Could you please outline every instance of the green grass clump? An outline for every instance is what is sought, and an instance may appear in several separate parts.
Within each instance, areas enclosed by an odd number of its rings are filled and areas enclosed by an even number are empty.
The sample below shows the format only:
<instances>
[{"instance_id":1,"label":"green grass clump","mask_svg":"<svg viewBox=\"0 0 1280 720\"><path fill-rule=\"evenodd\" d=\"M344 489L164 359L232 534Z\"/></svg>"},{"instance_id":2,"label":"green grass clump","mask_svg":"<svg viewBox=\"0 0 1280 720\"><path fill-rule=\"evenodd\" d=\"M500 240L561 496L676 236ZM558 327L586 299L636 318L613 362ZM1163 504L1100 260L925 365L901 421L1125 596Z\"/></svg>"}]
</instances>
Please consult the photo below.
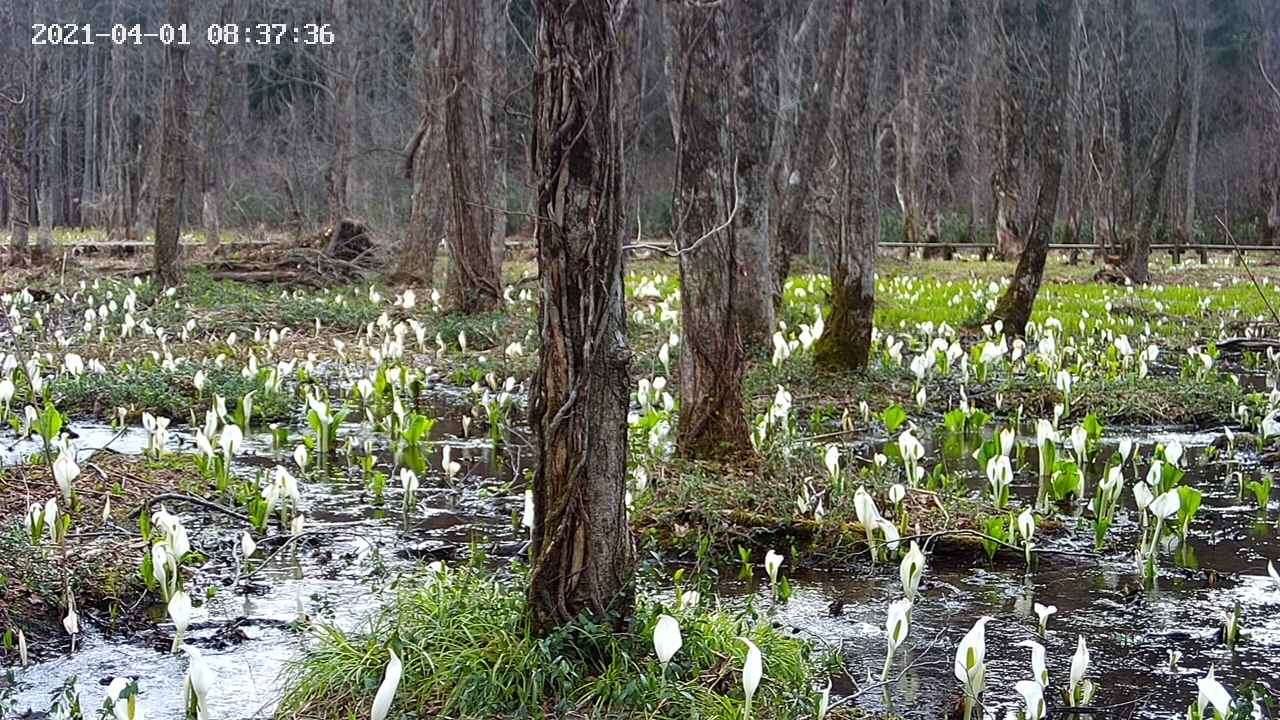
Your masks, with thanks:
<instances>
[{"instance_id":1,"label":"green grass clump","mask_svg":"<svg viewBox=\"0 0 1280 720\"><path fill-rule=\"evenodd\" d=\"M277 285L253 285L211 278L202 273L191 273L184 283L181 299L185 305L196 309L201 319L200 328L202 332L217 332L221 334L234 330L245 332L258 325L291 327L304 330L312 328L317 318L325 329L348 331L357 330L378 319L384 308L370 300L367 285L342 286L332 291L299 290Z\"/></svg>"},{"instance_id":2,"label":"green grass clump","mask_svg":"<svg viewBox=\"0 0 1280 720\"><path fill-rule=\"evenodd\" d=\"M237 407L245 395L253 390L253 422L272 422L290 417L295 409L288 394L267 394L258 379L244 377L238 367L203 365L207 378L202 394L196 391L193 377L199 366L188 365L179 370L169 370L148 359L138 364L123 364L106 374L87 373L75 378L63 376L53 384L58 407L64 412L86 413L109 418L117 407L126 407L132 415L147 412L179 421L189 421L193 414L199 421L210 406L214 395L220 395L226 399L228 407Z\"/></svg>"},{"instance_id":3,"label":"green grass clump","mask_svg":"<svg viewBox=\"0 0 1280 720\"><path fill-rule=\"evenodd\" d=\"M1072 402L1072 418L1078 419L1092 413L1108 424L1207 426L1231 417L1233 408L1245 400L1245 392L1223 374L1213 373L1203 378L1194 378L1169 375L1139 377L1125 376L1114 378L1085 378L1077 384ZM1054 404L1062 401L1061 393L1047 380L1037 375L1003 379L996 387L1004 396L1006 409L1021 405L1029 418L1051 416Z\"/></svg>"},{"instance_id":4,"label":"green grass clump","mask_svg":"<svg viewBox=\"0 0 1280 720\"><path fill-rule=\"evenodd\" d=\"M807 643L783 635L746 613L736 615L720 609L671 611L642 599L624 632L583 620L542 639L526 631L524 593L479 569L462 568L435 574L403 587L390 604L375 615L362 632L346 633L331 627L318 628L316 644L286 670L284 694L276 717L334 720L363 716L371 705L389 659L388 641L396 637L403 648L404 671L391 716L470 718L512 717L529 718L557 717L738 718L742 716L741 666L747 649L736 637L747 636L761 648L765 674L753 702L753 718L779 718L812 715L818 696L811 683L814 668ZM684 643L664 675L653 652L652 630L661 611L675 615L680 622Z\"/></svg>"}]
</instances>

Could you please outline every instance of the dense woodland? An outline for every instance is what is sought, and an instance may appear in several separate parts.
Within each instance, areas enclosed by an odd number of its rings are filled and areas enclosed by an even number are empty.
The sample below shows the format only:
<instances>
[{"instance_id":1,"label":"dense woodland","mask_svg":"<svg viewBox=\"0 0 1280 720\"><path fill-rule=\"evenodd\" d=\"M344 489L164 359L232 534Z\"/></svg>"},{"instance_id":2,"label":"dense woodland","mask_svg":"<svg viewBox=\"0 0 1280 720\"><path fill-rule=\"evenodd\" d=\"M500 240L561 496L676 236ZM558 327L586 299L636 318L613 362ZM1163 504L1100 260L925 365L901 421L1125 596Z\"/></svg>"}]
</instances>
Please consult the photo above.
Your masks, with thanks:
<instances>
[{"instance_id":1,"label":"dense woodland","mask_svg":"<svg viewBox=\"0 0 1280 720\"><path fill-rule=\"evenodd\" d=\"M734 108L705 106L710 123L736 117L731 133L741 197L757 228L800 252L809 241L835 237L848 182L858 182L869 231L886 241L999 239L1003 254L1016 255L1027 231L1044 164L1039 152L1049 125L1061 123L1065 158L1054 231L1063 242L1122 244L1137 234L1158 242L1218 240L1220 215L1243 242L1272 242L1280 228L1280 175L1275 136L1280 99L1270 81L1280 74L1280 10L1264 0L1081 0L1075 8L1066 95L1049 115L1051 3L1027 0L842 2L827 0L748 0L727 6L722 27L682 30L679 4L644 0L621 7L619 108L628 224L647 237L671 234L680 167L676 135L684 73L715 52L740 81ZM465 184L475 222L496 237L529 230L533 10L528 0L352 3L348 0L214 0L179 8L192 30L181 80L185 192L178 203L184 227L317 226L351 213L407 246L424 247L447 234L459 182ZM115 237L139 237L150 229L165 186L160 147L171 75L162 43L31 46L32 23L69 22L158 26L175 10L159 0L12 0L1 7L6 171L0 189L0 219L26 216L37 235L52 227L107 227ZM329 23L333 44L211 44L206 33L211 24ZM456 178L447 153L464 145L467 155ZM710 48L703 34L713 31L724 40Z\"/></svg>"}]
</instances>

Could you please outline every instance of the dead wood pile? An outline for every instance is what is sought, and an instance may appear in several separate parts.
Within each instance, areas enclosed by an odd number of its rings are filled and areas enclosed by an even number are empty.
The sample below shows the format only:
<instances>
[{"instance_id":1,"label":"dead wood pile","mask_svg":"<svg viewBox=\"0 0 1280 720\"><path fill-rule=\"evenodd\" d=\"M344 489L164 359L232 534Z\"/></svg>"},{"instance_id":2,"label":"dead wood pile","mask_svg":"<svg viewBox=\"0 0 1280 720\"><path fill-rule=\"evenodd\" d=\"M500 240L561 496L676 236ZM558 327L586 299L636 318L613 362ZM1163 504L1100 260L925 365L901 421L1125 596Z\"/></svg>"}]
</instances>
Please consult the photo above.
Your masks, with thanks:
<instances>
[{"instance_id":1,"label":"dead wood pile","mask_svg":"<svg viewBox=\"0 0 1280 720\"><path fill-rule=\"evenodd\" d=\"M208 267L213 277L248 282L293 284L320 287L363 280L380 268L382 260L378 244L368 226L357 220L345 218L320 233L294 241L289 241L265 246L249 255L233 259L224 259L211 262Z\"/></svg>"}]
</instances>

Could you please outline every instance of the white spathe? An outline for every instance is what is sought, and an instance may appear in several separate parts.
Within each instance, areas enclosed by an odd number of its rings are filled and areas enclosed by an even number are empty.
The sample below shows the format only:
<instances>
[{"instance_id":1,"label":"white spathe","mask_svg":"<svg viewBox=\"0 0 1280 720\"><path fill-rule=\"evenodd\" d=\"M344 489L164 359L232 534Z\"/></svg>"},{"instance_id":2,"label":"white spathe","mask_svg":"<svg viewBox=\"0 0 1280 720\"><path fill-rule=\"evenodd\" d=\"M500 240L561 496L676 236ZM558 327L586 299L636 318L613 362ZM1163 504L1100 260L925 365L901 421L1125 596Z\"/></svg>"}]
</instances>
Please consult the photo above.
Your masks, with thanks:
<instances>
[{"instance_id":1,"label":"white spathe","mask_svg":"<svg viewBox=\"0 0 1280 720\"><path fill-rule=\"evenodd\" d=\"M190 661L184 685L184 693L185 703L189 708L194 702L197 720L207 720L210 716L208 709L208 695L214 684L215 676L198 649L188 645L182 645L180 649L188 655Z\"/></svg>"},{"instance_id":2,"label":"white spathe","mask_svg":"<svg viewBox=\"0 0 1280 720\"><path fill-rule=\"evenodd\" d=\"M681 647L683 643L680 629L677 619L668 615L664 614L659 616L653 632L653 639L654 649L664 673L671 660Z\"/></svg>"},{"instance_id":3,"label":"white spathe","mask_svg":"<svg viewBox=\"0 0 1280 720\"><path fill-rule=\"evenodd\" d=\"M1209 705L1213 706L1219 717L1227 717L1230 712L1232 701L1228 692L1214 676L1214 671L1212 666L1207 675L1197 681L1197 706L1200 717L1204 719L1204 712Z\"/></svg>"},{"instance_id":4,"label":"white spathe","mask_svg":"<svg viewBox=\"0 0 1280 720\"><path fill-rule=\"evenodd\" d=\"M763 675L762 654L758 647L750 640L744 637L738 637L740 641L747 645L748 649L743 666L743 686L745 699L744 712L744 720L750 717L752 699L758 687Z\"/></svg>"},{"instance_id":5,"label":"white spathe","mask_svg":"<svg viewBox=\"0 0 1280 720\"><path fill-rule=\"evenodd\" d=\"M764 561L765 570L772 584L776 583L779 570L783 562L783 556L779 554L771 548L766 554Z\"/></svg>"},{"instance_id":6,"label":"white spathe","mask_svg":"<svg viewBox=\"0 0 1280 720\"><path fill-rule=\"evenodd\" d=\"M908 600L914 601L918 595L918 590L926 563L925 556L916 542L912 539L908 551L900 564L900 577L904 594Z\"/></svg>"},{"instance_id":7,"label":"white spathe","mask_svg":"<svg viewBox=\"0 0 1280 720\"><path fill-rule=\"evenodd\" d=\"M1043 687L1048 687L1048 676L1046 660L1046 650L1044 646L1033 640L1025 640L1019 643L1019 646L1031 649L1031 659L1033 678Z\"/></svg>"},{"instance_id":8,"label":"white spathe","mask_svg":"<svg viewBox=\"0 0 1280 720\"><path fill-rule=\"evenodd\" d=\"M1022 697L1026 706L1026 720L1039 720L1045 716L1046 710L1043 694L1043 688L1038 682L1023 680L1016 683L1015 688Z\"/></svg>"},{"instance_id":9,"label":"white spathe","mask_svg":"<svg viewBox=\"0 0 1280 720\"><path fill-rule=\"evenodd\" d=\"M1089 652L1084 638L1081 634L1078 638L1077 648L1072 658L1070 668L1068 697L1069 695L1069 704L1074 705L1080 700L1085 700L1077 697L1077 690L1083 682L1088 669L1090 658Z\"/></svg>"},{"instance_id":10,"label":"white spathe","mask_svg":"<svg viewBox=\"0 0 1280 720\"><path fill-rule=\"evenodd\" d=\"M957 649L954 665L954 676L964 685L966 694L970 701L976 700L983 690L985 679L985 626L992 618L987 615L979 618L969 632L965 635Z\"/></svg>"},{"instance_id":11,"label":"white spathe","mask_svg":"<svg viewBox=\"0 0 1280 720\"><path fill-rule=\"evenodd\" d=\"M1043 605L1039 603L1033 603L1033 609L1038 619L1040 632L1043 636L1047 629L1048 618L1057 612L1056 606L1052 605Z\"/></svg>"},{"instance_id":12,"label":"white spathe","mask_svg":"<svg viewBox=\"0 0 1280 720\"><path fill-rule=\"evenodd\" d=\"M383 680L376 694L370 716L371 720L383 720L387 717L403 674L403 665L401 659L395 651L391 648L389 661L385 671Z\"/></svg>"}]
</instances>

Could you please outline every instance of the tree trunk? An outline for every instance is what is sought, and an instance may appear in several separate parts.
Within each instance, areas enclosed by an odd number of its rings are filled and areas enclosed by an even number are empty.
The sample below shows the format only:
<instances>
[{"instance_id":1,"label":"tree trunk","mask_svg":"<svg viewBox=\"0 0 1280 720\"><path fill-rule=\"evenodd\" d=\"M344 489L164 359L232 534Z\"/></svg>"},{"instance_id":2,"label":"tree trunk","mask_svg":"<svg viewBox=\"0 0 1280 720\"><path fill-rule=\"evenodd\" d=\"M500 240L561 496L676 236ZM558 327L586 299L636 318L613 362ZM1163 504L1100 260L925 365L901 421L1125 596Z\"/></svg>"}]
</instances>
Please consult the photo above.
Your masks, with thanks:
<instances>
[{"instance_id":1,"label":"tree trunk","mask_svg":"<svg viewBox=\"0 0 1280 720\"><path fill-rule=\"evenodd\" d=\"M927 2L895 2L896 37L902 45L899 107L905 117L893 122L895 145L895 190L903 225L903 241L910 243L928 243L936 239L936 233L930 233L931 218L928 174L926 170L927 140L931 132L929 103L933 93L930 54L935 41L932 35L932 4ZM936 256L936 248L923 248L921 256L927 259Z\"/></svg>"},{"instance_id":2,"label":"tree trunk","mask_svg":"<svg viewBox=\"0 0 1280 720\"><path fill-rule=\"evenodd\" d=\"M1188 119L1186 177L1184 200L1183 235L1189 243L1197 244L1195 225L1197 210L1197 192L1201 113L1203 89L1205 41L1205 20L1201 18L1197 12L1195 19L1195 39L1194 52L1191 58L1192 67L1191 106Z\"/></svg>"},{"instance_id":3,"label":"tree trunk","mask_svg":"<svg viewBox=\"0 0 1280 720\"><path fill-rule=\"evenodd\" d=\"M586 612L599 622L620 621L629 614L634 556L625 506L629 349L625 334L622 273L621 138L617 107L618 77L614 3L609 0L538 0L533 152L537 199L535 234L541 283L541 339L539 368L530 393L530 419L538 461L533 480L534 512L529 605L534 631L544 634Z\"/></svg>"},{"instance_id":4,"label":"tree trunk","mask_svg":"<svg viewBox=\"0 0 1280 720\"><path fill-rule=\"evenodd\" d=\"M87 72L88 78L84 95L83 114L84 140L82 144L80 190L80 202L77 209L77 219L82 230L95 222L89 215L90 208L96 204L98 188L97 184L99 156L98 143L98 124L99 102L98 95L102 81L98 70L99 52L90 52L87 58Z\"/></svg>"},{"instance_id":5,"label":"tree trunk","mask_svg":"<svg viewBox=\"0 0 1280 720\"><path fill-rule=\"evenodd\" d=\"M967 3L965 9L965 47L968 55L965 85L963 161L965 184L967 188L968 241L975 244L982 239L980 228L984 226L982 201L984 189L990 187L989 181L984 181L980 173L991 154L986 144L989 134L981 117L981 110L986 102L988 65L987 60L987 26L991 20L984 3Z\"/></svg>"},{"instance_id":6,"label":"tree trunk","mask_svg":"<svg viewBox=\"0 0 1280 720\"><path fill-rule=\"evenodd\" d=\"M422 116L421 124L406 150L405 177L412 182L412 189L409 221L398 249L398 258L391 276L393 282L409 284L431 284L434 280L436 250L443 233L443 209L439 201L440 187L436 173L440 159L441 121L438 111L442 89L440 78L442 23L439 5L423 3L415 11L415 67L419 75L419 103Z\"/></svg>"},{"instance_id":7,"label":"tree trunk","mask_svg":"<svg viewBox=\"0 0 1280 720\"><path fill-rule=\"evenodd\" d=\"M491 310L498 306L502 296L499 268L495 265L491 242L493 224L492 211L487 208L490 197L486 184L483 120L475 122L481 114L480 89L478 83L478 41L476 29L483 20L481 9L471 0L450 0L449 27L445 34L444 65L450 75L451 87L444 103L445 159L448 167L450 224L448 242L450 263L447 292L450 305L457 311L473 313Z\"/></svg>"},{"instance_id":8,"label":"tree trunk","mask_svg":"<svg viewBox=\"0 0 1280 720\"><path fill-rule=\"evenodd\" d=\"M1016 260L1023 254L1027 240L1022 220L1021 193L1023 179L1024 137L1026 116L1021 87L1024 77L1022 65L1025 60L1017 50L1018 35L1023 25L1021 4L1015 3L1004 7L1005 36L998 44L1000 56L999 69L1002 81L995 106L997 114L997 155L991 179L994 210L994 238L997 255L1006 260Z\"/></svg>"},{"instance_id":9,"label":"tree trunk","mask_svg":"<svg viewBox=\"0 0 1280 720\"><path fill-rule=\"evenodd\" d=\"M160 155L160 182L157 193L155 231L154 276L161 287L176 287L180 279L179 255L180 251L180 218L185 180L185 159L189 127L186 59L189 47L174 42L164 47L167 76ZM175 26L187 24L190 16L190 0L169 0L168 22Z\"/></svg>"},{"instance_id":10,"label":"tree trunk","mask_svg":"<svg viewBox=\"0 0 1280 720\"><path fill-rule=\"evenodd\" d=\"M879 231L878 212L874 199L879 182L880 127L875 116L880 106L879 90L885 63L881 34L886 32L884 10L871 5L847 9L849 28L839 89L841 113L837 124L840 153L840 173L836 185L841 202L834 237L829 239L831 263L831 308L824 323L823 333L814 344L815 363L821 367L856 371L866 368L870 349L874 315L874 266Z\"/></svg>"},{"instance_id":11,"label":"tree trunk","mask_svg":"<svg viewBox=\"0 0 1280 720\"><path fill-rule=\"evenodd\" d=\"M700 7L683 4L672 10L675 17L673 55L669 58L677 165L673 202L673 236L679 256L683 340L680 345L680 382L681 404L677 436L677 452L687 457L706 459L736 455L750 451L749 432L743 409L741 390L745 361L734 304L738 297L738 254L735 223L742 199L735 174L742 171L731 142L731 68L728 12L723 6Z\"/></svg>"},{"instance_id":12,"label":"tree trunk","mask_svg":"<svg viewBox=\"0 0 1280 720\"><path fill-rule=\"evenodd\" d=\"M808 205L824 158L829 151L824 141L831 118L831 110L835 93L830 90L834 85L843 56L848 25L846 12L837 11L831 21L811 85L795 77L796 97L780 96L780 112L784 112L786 104L803 100L798 114L797 129L792 147L790 166L775 174L777 218L771 218L770 268L772 272L772 297L775 313L780 311L786 281L790 273L791 255L798 248L807 247L811 215ZM783 58L798 62L792 56L801 53L799 37L788 40L789 47L779 53L779 65L791 65L783 62ZM778 71L780 88L786 87L786 72L800 72L789 68ZM780 146L782 133L778 133L773 143ZM817 23L817 19L808 19L805 23Z\"/></svg>"},{"instance_id":13,"label":"tree trunk","mask_svg":"<svg viewBox=\"0 0 1280 720\"><path fill-rule=\"evenodd\" d=\"M124 45L113 45L109 50L109 77L110 87L104 121L107 127L105 169L105 175L102 187L102 216L107 227L109 240L116 241L128 234L131 222L130 207L130 145L127 139L128 129L127 110L128 106L125 62L129 51ZM119 8L117 4L113 6L112 22L119 22Z\"/></svg>"},{"instance_id":14,"label":"tree trunk","mask_svg":"<svg viewBox=\"0 0 1280 720\"><path fill-rule=\"evenodd\" d=\"M770 32L760 32L759 27L768 16L767 0L739 0L730 7L732 74L731 136L736 157L736 189L739 209L733 221L737 245L736 261L735 306L738 327L745 353L764 356L770 348L775 318L771 285L765 279L770 277L770 263L768 170L770 151L770 117L775 111L765 99L776 96L776 74L770 71L770 52L775 43Z\"/></svg>"},{"instance_id":15,"label":"tree trunk","mask_svg":"<svg viewBox=\"0 0 1280 720\"><path fill-rule=\"evenodd\" d=\"M1076 0L1050 0L1051 15L1050 26L1053 30L1050 72L1044 131L1040 140L1040 163L1042 176L1027 244L1019 260L1009 287L999 301L989 321L1001 320L1005 334L1023 335L1042 281L1045 263L1052 238L1063 168L1064 131L1076 17Z\"/></svg>"},{"instance_id":16,"label":"tree trunk","mask_svg":"<svg viewBox=\"0 0 1280 720\"><path fill-rule=\"evenodd\" d=\"M16 252L25 253L29 244L30 207L29 203L30 169L27 148L27 122L30 98L21 103L8 104L8 133L5 156L10 204L10 244Z\"/></svg>"},{"instance_id":17,"label":"tree trunk","mask_svg":"<svg viewBox=\"0 0 1280 720\"><path fill-rule=\"evenodd\" d=\"M355 76L357 69L356 45L354 39L346 39L339 36L333 47L335 67L330 69L332 98L329 109L329 130L333 147L325 171L326 202L328 215L328 224L333 225L350 213L349 187L355 110ZM349 27L349 0L330 0L330 22L337 28Z\"/></svg>"},{"instance_id":18,"label":"tree trunk","mask_svg":"<svg viewBox=\"0 0 1280 720\"><path fill-rule=\"evenodd\" d=\"M1183 33L1176 3L1170 7L1174 17L1174 40L1176 52L1175 80L1167 111L1153 141L1148 171L1151 180L1147 191L1145 207L1139 227L1130 240L1125 259L1126 274L1133 283L1146 283L1150 281L1149 266L1151 239L1163 199L1170 162L1182 117L1188 69L1183 52Z\"/></svg>"},{"instance_id":19,"label":"tree trunk","mask_svg":"<svg viewBox=\"0 0 1280 720\"><path fill-rule=\"evenodd\" d=\"M505 23L502 19L504 3L497 0L483 0L481 4L484 12L484 44L483 48L484 92L482 99L482 110L487 132L484 139L485 157L483 165L488 197L484 202L489 206L491 219L490 240L493 264L500 274L506 248L508 175L507 170L507 113L505 108L507 67Z\"/></svg>"},{"instance_id":20,"label":"tree trunk","mask_svg":"<svg viewBox=\"0 0 1280 720\"><path fill-rule=\"evenodd\" d=\"M205 246L211 252L217 249L221 239L221 224L218 203L217 187L218 183L218 128L220 120L220 110L223 98L223 76L231 44L224 43L213 49L213 66L208 78L208 87L203 122L204 135L200 177L202 222L205 233ZM232 15L232 0L225 0L220 11L219 22L224 24L229 22Z\"/></svg>"},{"instance_id":21,"label":"tree trunk","mask_svg":"<svg viewBox=\"0 0 1280 720\"><path fill-rule=\"evenodd\" d=\"M53 186L52 179L55 157L54 148L56 133L52 123L51 96L53 89L46 83L32 83L31 88L36 94L36 119L34 131L36 145L34 154L36 161L33 186L35 190L34 202L37 222L37 240L34 256L37 263L43 263L51 254L53 246ZM36 76L47 80L51 74L47 54L42 54Z\"/></svg>"}]
</instances>

